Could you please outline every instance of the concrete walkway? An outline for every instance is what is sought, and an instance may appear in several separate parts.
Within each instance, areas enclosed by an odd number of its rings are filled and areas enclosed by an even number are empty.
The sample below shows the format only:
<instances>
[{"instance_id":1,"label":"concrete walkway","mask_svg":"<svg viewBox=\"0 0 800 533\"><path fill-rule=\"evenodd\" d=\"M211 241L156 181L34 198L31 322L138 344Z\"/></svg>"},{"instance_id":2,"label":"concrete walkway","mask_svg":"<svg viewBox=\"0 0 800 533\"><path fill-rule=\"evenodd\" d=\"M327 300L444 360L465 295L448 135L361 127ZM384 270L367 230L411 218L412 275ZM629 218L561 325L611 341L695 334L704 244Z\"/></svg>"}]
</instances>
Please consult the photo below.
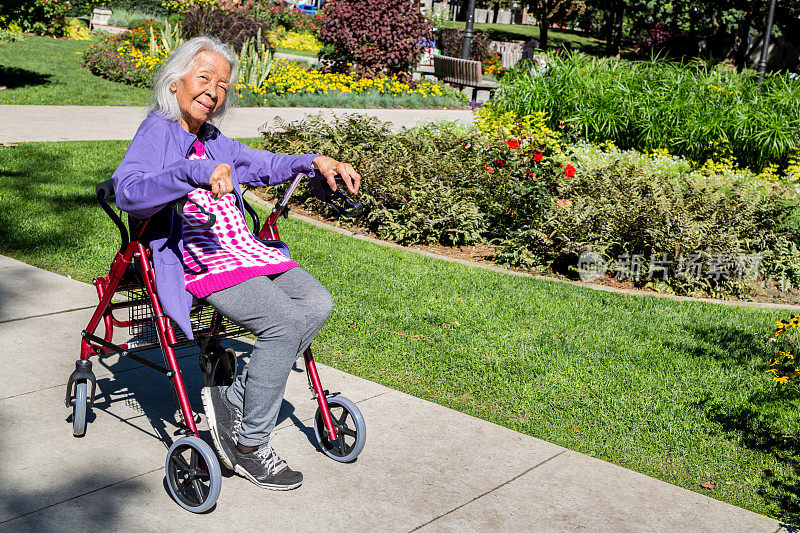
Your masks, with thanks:
<instances>
[{"instance_id":1,"label":"concrete walkway","mask_svg":"<svg viewBox=\"0 0 800 533\"><path fill-rule=\"evenodd\" d=\"M0 143L94 140L131 140L139 125L146 115L146 108L123 106L28 106L0 105ZM297 121L311 114L321 113L327 118L355 113L373 116L384 122L390 122L393 128L397 129L445 119L467 124L472 122L472 111L462 110L344 109L313 108L233 108L218 125L223 134L233 138L260 137L260 129L266 124L274 126L279 121Z\"/></svg>"},{"instance_id":2,"label":"concrete walkway","mask_svg":"<svg viewBox=\"0 0 800 533\"><path fill-rule=\"evenodd\" d=\"M124 530L151 531L219 530L366 531L578 531L780 531L779 522L715 500L326 367L319 368L325 387L357 402L367 421L368 443L356 463L339 465L316 450L312 426L314 411L302 372L292 372L274 443L285 459L306 476L301 488L287 492L266 491L226 471L218 506L206 515L190 515L171 501L164 487L164 461L177 424L168 381L145 367L112 356L93 363L100 389L85 438L75 439L71 433L70 410L64 406L65 384L77 358L80 331L86 326L96 300L94 287L0 256L0 476L0 531ZM201 378L193 350L181 352L182 369L193 406L199 410ZM241 340L230 343L242 355L251 347ZM209 439L203 415L199 413L202 438ZM126 341L124 330L115 340Z\"/></svg>"}]
</instances>

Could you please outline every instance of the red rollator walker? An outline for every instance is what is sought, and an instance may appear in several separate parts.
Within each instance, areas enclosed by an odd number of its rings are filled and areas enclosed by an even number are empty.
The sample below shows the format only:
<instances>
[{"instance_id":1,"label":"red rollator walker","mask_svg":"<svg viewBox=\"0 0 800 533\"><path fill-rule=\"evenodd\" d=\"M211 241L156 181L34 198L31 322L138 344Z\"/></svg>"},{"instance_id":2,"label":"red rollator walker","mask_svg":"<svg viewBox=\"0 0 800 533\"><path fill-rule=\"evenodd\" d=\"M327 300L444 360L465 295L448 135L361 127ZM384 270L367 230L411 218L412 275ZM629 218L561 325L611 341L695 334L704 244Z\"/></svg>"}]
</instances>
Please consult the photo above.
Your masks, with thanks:
<instances>
[{"instance_id":1,"label":"red rollator walker","mask_svg":"<svg viewBox=\"0 0 800 533\"><path fill-rule=\"evenodd\" d=\"M193 345L199 346L199 363L205 386L231 385L236 373L235 351L220 344L221 339L237 337L247 333L210 306L201 302L193 306L191 313L194 340L190 340L163 314L149 248L141 242L150 221L129 217L130 234L119 213L108 205L114 194L112 180L107 180L96 187L98 202L120 231L121 245L112 262L108 275L93 279L100 301L82 335L80 358L67 384L66 405L72 408L73 435L77 437L85 436L88 414L95 400L96 382L90 358L118 354L159 372L171 381L181 416L178 438L169 448L166 461L166 480L169 491L176 502L190 512L205 512L214 506L220 493L222 477L218 458L210 446L200 439L176 355L176 349ZM318 405L313 425L317 442L325 455L339 462L352 462L363 449L366 437L365 421L357 405L344 397L323 389L310 348L304 354L309 388ZM305 175L297 175L258 233L258 238L268 245L286 247L279 239L277 224L280 215L288 216L288 200ZM344 216L354 216L361 212L361 206L338 191L332 192L324 181L317 179L310 182L315 194ZM160 347L164 360L163 366L142 357L138 353ZM114 327L128 329L132 339L126 344L112 343ZM259 217L250 204L244 200L244 207L256 229L260 227ZM183 206L192 200L185 198L164 209L175 209L183 217ZM214 224L214 217L195 204L206 219L202 225L208 227ZM128 309L127 321L114 317L114 310ZM96 331L101 322L104 327L104 336L97 336Z\"/></svg>"}]
</instances>

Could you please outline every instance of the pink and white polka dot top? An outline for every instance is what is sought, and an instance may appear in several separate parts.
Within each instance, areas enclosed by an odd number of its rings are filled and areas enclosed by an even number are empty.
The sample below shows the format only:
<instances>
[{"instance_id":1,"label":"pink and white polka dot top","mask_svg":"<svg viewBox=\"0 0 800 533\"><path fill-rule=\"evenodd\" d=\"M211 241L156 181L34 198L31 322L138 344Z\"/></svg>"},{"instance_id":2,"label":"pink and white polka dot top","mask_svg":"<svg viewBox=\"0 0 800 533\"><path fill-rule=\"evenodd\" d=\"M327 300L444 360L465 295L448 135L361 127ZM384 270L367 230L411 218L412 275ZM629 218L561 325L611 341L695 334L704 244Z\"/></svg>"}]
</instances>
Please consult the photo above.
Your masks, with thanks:
<instances>
[{"instance_id":1,"label":"pink and white polka dot top","mask_svg":"<svg viewBox=\"0 0 800 533\"><path fill-rule=\"evenodd\" d=\"M247 226L242 211L235 205L235 196L230 192L217 201L213 199L209 190L196 189L187 196L216 217L216 222L212 228L206 229L184 225L183 234L184 245L183 256L186 289L195 297L202 298L212 293L232 286L257 276L282 273L298 265L277 250L269 247L257 240ZM205 218L193 204L187 203L184 209L184 216L199 223L205 222ZM206 159L205 146L197 139L187 159Z\"/></svg>"}]
</instances>

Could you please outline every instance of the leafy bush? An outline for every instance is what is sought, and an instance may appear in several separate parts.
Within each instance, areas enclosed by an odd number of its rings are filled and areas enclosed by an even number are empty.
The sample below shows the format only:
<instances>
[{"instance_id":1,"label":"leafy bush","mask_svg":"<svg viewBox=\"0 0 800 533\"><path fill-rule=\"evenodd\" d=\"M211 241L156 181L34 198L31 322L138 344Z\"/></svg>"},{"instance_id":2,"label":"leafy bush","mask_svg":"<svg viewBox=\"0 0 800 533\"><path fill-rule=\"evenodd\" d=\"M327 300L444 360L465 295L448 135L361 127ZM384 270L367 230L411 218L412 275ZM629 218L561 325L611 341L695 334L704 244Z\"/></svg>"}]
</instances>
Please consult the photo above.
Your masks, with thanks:
<instances>
[{"instance_id":1,"label":"leafy bush","mask_svg":"<svg viewBox=\"0 0 800 533\"><path fill-rule=\"evenodd\" d=\"M41 35L61 37L65 35L68 23L66 19L72 0L4 0L0 5L0 21L5 21L4 25L17 27L23 32Z\"/></svg>"},{"instance_id":2,"label":"leafy bush","mask_svg":"<svg viewBox=\"0 0 800 533\"><path fill-rule=\"evenodd\" d=\"M800 149L800 84L781 74L772 75L761 83L755 83L753 76L714 69L697 64L679 64L657 59L649 61L632 62L610 58L600 59L577 54L552 56L546 75L524 63L506 73L500 82L501 88L487 105L499 112L511 112L520 117L539 111L547 113L550 127L557 130L561 126L576 137L596 142L614 141L619 147L648 151L664 149L702 164L708 159L728 155L741 165L758 172L771 164L785 166L790 156Z\"/></svg>"},{"instance_id":3,"label":"leafy bush","mask_svg":"<svg viewBox=\"0 0 800 533\"><path fill-rule=\"evenodd\" d=\"M275 42L275 46L290 49L317 52L321 49L322 43L316 38L314 34L308 33L299 33L290 31L283 34L284 35L279 35Z\"/></svg>"},{"instance_id":4,"label":"leafy bush","mask_svg":"<svg viewBox=\"0 0 800 533\"><path fill-rule=\"evenodd\" d=\"M275 27L282 28L287 31L314 35L318 30L318 20L321 15L309 15L302 12L296 8L281 2L280 3L263 6L259 4L254 4L252 11L257 18L265 20Z\"/></svg>"},{"instance_id":5,"label":"leafy bush","mask_svg":"<svg viewBox=\"0 0 800 533\"><path fill-rule=\"evenodd\" d=\"M75 40L91 40L91 35L88 28L80 19L74 18L70 18L65 29L65 37Z\"/></svg>"},{"instance_id":6,"label":"leafy bush","mask_svg":"<svg viewBox=\"0 0 800 533\"><path fill-rule=\"evenodd\" d=\"M364 177L359 198L365 205L365 211L358 220L383 238L405 243L443 243L456 245L477 242L487 229L488 217L481 205L485 189L485 172L476 172L482 161L480 151L470 148L479 142L476 132L451 125L422 127L393 134L385 124L372 117L348 115L327 123L319 116L309 117L305 121L280 125L285 131L265 134L264 148L282 153L323 153L352 163ZM307 189L297 191L297 198L314 203Z\"/></svg>"},{"instance_id":7,"label":"leafy bush","mask_svg":"<svg viewBox=\"0 0 800 533\"><path fill-rule=\"evenodd\" d=\"M448 29L443 29L438 32L439 35L437 44L442 51L442 55L461 58L462 50L464 34L464 30ZM470 59L483 62L488 60L492 54L489 48L490 38L487 32L475 32L472 42L470 52Z\"/></svg>"},{"instance_id":8,"label":"leafy bush","mask_svg":"<svg viewBox=\"0 0 800 533\"><path fill-rule=\"evenodd\" d=\"M318 38L325 45L319 56L329 61L336 72L353 72L365 75L375 76L387 71L397 74L405 74L421 55L417 44L423 39L432 39L432 29L430 21L420 12L418 6L407 0L334 0L326 4L323 18L319 19L320 24Z\"/></svg>"},{"instance_id":9,"label":"leafy bush","mask_svg":"<svg viewBox=\"0 0 800 533\"><path fill-rule=\"evenodd\" d=\"M142 53L127 41L119 37L125 34L120 34L113 37L105 39L96 45L92 45L85 51L83 56L84 64L93 74L118 82L145 88L152 86L155 72L153 68L142 63L141 59Z\"/></svg>"},{"instance_id":10,"label":"leafy bush","mask_svg":"<svg viewBox=\"0 0 800 533\"><path fill-rule=\"evenodd\" d=\"M591 250L606 259L611 274L625 274L630 267L623 258L641 256L644 260L634 282L678 293L700 295L742 294L753 287L753 281L735 276L735 257L747 257L748 269L757 256L762 278L778 281L783 289L800 284L800 237L800 204L792 187L756 179L751 172L726 170L710 175L693 169L686 159L583 145L556 152L542 152L535 135L524 138L486 136L473 129L431 125L393 133L375 120L353 115L327 124L318 117L283 126L284 131L265 134L265 148L282 153L325 153L353 163L365 178L360 195L366 209L357 221L383 238L407 244L422 243L460 244L493 243L503 263L538 271L548 270L573 275L581 252ZM703 262L694 275L675 276L684 269L688 257ZM715 262L723 257L730 276L714 275ZM324 211L305 191L298 198ZM666 279L659 279L658 269L673 273ZM659 266L648 262L653 258L663 261Z\"/></svg>"},{"instance_id":11,"label":"leafy bush","mask_svg":"<svg viewBox=\"0 0 800 533\"><path fill-rule=\"evenodd\" d=\"M183 17L183 31L187 38L191 38L204 35L210 35L216 37L225 43L231 45L234 49L239 50L247 39L256 36L260 30L265 37L271 28L270 22L256 19L245 11L195 6L190 9Z\"/></svg>"}]
</instances>

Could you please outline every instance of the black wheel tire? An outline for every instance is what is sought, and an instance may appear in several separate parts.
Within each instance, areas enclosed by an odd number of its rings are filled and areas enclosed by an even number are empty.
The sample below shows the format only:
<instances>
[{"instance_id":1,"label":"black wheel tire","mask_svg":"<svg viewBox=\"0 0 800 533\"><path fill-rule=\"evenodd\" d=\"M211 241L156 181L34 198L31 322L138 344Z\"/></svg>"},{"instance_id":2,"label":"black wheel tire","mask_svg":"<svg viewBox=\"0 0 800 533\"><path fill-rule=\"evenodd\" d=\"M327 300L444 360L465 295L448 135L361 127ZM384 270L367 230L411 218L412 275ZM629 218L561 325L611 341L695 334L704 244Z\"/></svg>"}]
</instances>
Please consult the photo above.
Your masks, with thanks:
<instances>
[{"instance_id":1,"label":"black wheel tire","mask_svg":"<svg viewBox=\"0 0 800 533\"><path fill-rule=\"evenodd\" d=\"M73 406L73 435L76 437L83 437L86 433L88 409L88 382L84 380L76 383L75 394L75 398Z\"/></svg>"},{"instance_id":2,"label":"black wheel tire","mask_svg":"<svg viewBox=\"0 0 800 533\"><path fill-rule=\"evenodd\" d=\"M167 486L172 497L182 508L195 513L201 513L213 508L220 494L222 478L219 462L211 447L199 438L194 436L179 438L169 449L166 462L166 476Z\"/></svg>"},{"instance_id":3,"label":"black wheel tire","mask_svg":"<svg viewBox=\"0 0 800 533\"><path fill-rule=\"evenodd\" d=\"M331 441L327 436L327 432L325 428L320 409L318 407L314 421L314 430L317 441L325 455L338 462L349 462L355 460L364 448L366 437L366 428L363 416L356 404L345 397L339 396L326 398L337 434L337 439Z\"/></svg>"},{"instance_id":4,"label":"black wheel tire","mask_svg":"<svg viewBox=\"0 0 800 533\"><path fill-rule=\"evenodd\" d=\"M216 350L209 355L209 371L204 374L204 382L205 386L231 386L236 375L236 354L234 350L230 348L222 350Z\"/></svg>"}]
</instances>

